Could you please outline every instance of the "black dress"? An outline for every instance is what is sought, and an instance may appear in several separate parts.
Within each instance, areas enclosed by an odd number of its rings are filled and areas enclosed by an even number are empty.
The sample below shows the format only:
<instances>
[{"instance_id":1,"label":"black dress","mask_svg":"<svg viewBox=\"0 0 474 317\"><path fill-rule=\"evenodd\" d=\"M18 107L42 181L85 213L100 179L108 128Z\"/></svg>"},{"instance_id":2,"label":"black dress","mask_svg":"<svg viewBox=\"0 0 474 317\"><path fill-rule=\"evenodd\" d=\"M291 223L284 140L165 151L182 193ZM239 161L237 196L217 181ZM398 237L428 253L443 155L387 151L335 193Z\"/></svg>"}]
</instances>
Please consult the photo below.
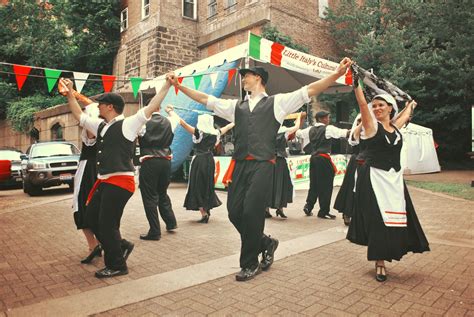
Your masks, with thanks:
<instances>
[{"instance_id":1,"label":"black dress","mask_svg":"<svg viewBox=\"0 0 474 317\"><path fill-rule=\"evenodd\" d=\"M199 208L203 208L207 210L220 206L222 203L216 195L214 186L215 164L212 152L217 140L217 136L201 132L195 127L194 140L195 140L194 151L195 155L191 163L187 193L185 198L184 207L188 210L199 210Z\"/></svg>"},{"instance_id":2,"label":"black dress","mask_svg":"<svg viewBox=\"0 0 474 317\"><path fill-rule=\"evenodd\" d=\"M272 198L271 202L270 207L275 209L279 209L287 207L287 204L293 202L293 186L290 175L286 158L288 156L286 150L287 145L286 132L282 132L277 134L276 153L276 163L274 166L274 174L273 183Z\"/></svg>"},{"instance_id":3,"label":"black dress","mask_svg":"<svg viewBox=\"0 0 474 317\"><path fill-rule=\"evenodd\" d=\"M354 213L352 217L347 236L348 240L356 244L368 246L368 261L383 260L387 261L400 260L407 252L421 253L429 250L429 245L418 219L406 186L403 182L403 186L407 223L405 227L396 227L386 226L383 220L371 180L371 168L388 171L392 169L401 173L400 160L400 153L403 141L395 142L396 138L402 135L397 130L392 133L387 132L379 122L376 136L366 140L367 151L365 163L358 168L357 174Z\"/></svg>"},{"instance_id":4,"label":"black dress","mask_svg":"<svg viewBox=\"0 0 474 317\"><path fill-rule=\"evenodd\" d=\"M86 203L89 193L97 179L96 151L96 145L88 146L83 143L78 170L76 173L75 177L80 176L80 179L75 180L75 188L74 199L76 200L74 204L75 206L74 219L77 229L81 229L90 228L86 222ZM79 174L79 170L82 170Z\"/></svg>"}]
</instances>

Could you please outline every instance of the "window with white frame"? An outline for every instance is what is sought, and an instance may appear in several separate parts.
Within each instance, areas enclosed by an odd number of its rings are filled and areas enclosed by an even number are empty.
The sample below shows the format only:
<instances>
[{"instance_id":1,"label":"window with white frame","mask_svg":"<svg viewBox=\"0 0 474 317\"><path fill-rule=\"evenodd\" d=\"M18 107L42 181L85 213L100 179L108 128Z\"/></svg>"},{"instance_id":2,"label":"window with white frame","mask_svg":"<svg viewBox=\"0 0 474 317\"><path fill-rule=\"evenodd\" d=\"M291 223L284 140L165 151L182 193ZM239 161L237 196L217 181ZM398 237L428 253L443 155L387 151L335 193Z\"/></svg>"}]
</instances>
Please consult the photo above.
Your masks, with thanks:
<instances>
[{"instance_id":1,"label":"window with white frame","mask_svg":"<svg viewBox=\"0 0 474 317\"><path fill-rule=\"evenodd\" d=\"M150 0L142 0L142 19L149 17L150 13Z\"/></svg>"},{"instance_id":2,"label":"window with white frame","mask_svg":"<svg viewBox=\"0 0 474 317\"><path fill-rule=\"evenodd\" d=\"M197 0L183 0L182 4L182 13L183 17L185 17L196 20L197 18Z\"/></svg>"},{"instance_id":3,"label":"window with white frame","mask_svg":"<svg viewBox=\"0 0 474 317\"><path fill-rule=\"evenodd\" d=\"M217 0L208 0L208 18L209 18L213 17L217 15Z\"/></svg>"},{"instance_id":4,"label":"window with white frame","mask_svg":"<svg viewBox=\"0 0 474 317\"><path fill-rule=\"evenodd\" d=\"M326 11L328 7L328 0L320 0L318 1L318 5L319 17L321 18L325 18L327 13Z\"/></svg>"},{"instance_id":5,"label":"window with white frame","mask_svg":"<svg viewBox=\"0 0 474 317\"><path fill-rule=\"evenodd\" d=\"M237 3L237 1L235 0L226 0L226 9L233 7L235 8L235 7Z\"/></svg>"},{"instance_id":6,"label":"window with white frame","mask_svg":"<svg viewBox=\"0 0 474 317\"><path fill-rule=\"evenodd\" d=\"M121 32L125 31L128 27L128 7L121 11L121 22L120 26Z\"/></svg>"}]
</instances>

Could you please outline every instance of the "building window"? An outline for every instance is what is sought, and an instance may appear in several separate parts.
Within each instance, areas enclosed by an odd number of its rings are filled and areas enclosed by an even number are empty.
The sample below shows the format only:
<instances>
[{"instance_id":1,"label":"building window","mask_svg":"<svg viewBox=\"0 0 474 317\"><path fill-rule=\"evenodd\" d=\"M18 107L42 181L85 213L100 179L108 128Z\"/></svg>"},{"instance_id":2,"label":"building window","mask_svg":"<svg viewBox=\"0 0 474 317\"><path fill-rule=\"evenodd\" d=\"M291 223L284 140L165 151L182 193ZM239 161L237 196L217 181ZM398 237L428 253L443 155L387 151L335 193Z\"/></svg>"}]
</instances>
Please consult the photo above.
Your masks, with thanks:
<instances>
[{"instance_id":1,"label":"building window","mask_svg":"<svg viewBox=\"0 0 474 317\"><path fill-rule=\"evenodd\" d=\"M184 18L185 17L196 20L197 18L197 0L183 0L183 7L182 5L183 13L182 12Z\"/></svg>"},{"instance_id":2,"label":"building window","mask_svg":"<svg viewBox=\"0 0 474 317\"><path fill-rule=\"evenodd\" d=\"M128 27L128 8L125 8L125 9L121 11L121 32L125 31Z\"/></svg>"},{"instance_id":3,"label":"building window","mask_svg":"<svg viewBox=\"0 0 474 317\"><path fill-rule=\"evenodd\" d=\"M148 18L150 14L150 0L142 0L142 20Z\"/></svg>"},{"instance_id":4,"label":"building window","mask_svg":"<svg viewBox=\"0 0 474 317\"><path fill-rule=\"evenodd\" d=\"M56 123L52 126L51 131L51 140L62 140L63 138L63 127L58 123Z\"/></svg>"},{"instance_id":5,"label":"building window","mask_svg":"<svg viewBox=\"0 0 474 317\"><path fill-rule=\"evenodd\" d=\"M211 18L217 15L217 0L209 0L208 5L208 18Z\"/></svg>"},{"instance_id":6,"label":"building window","mask_svg":"<svg viewBox=\"0 0 474 317\"><path fill-rule=\"evenodd\" d=\"M237 1L235 0L226 0L226 10L229 12L234 12L236 9L237 5Z\"/></svg>"},{"instance_id":7,"label":"building window","mask_svg":"<svg viewBox=\"0 0 474 317\"><path fill-rule=\"evenodd\" d=\"M327 13L328 4L328 0L320 0L318 1L318 5L319 17L321 18L325 18Z\"/></svg>"}]
</instances>

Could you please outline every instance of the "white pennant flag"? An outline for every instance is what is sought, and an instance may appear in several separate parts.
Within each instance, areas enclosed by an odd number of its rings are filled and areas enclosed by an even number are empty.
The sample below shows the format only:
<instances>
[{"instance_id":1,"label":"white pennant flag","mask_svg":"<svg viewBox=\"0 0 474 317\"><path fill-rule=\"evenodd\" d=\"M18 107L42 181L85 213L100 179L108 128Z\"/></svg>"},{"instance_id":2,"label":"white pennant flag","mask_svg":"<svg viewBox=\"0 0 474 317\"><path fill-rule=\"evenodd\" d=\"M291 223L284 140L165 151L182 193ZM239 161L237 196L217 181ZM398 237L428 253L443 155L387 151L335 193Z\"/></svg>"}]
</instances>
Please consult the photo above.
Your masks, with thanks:
<instances>
[{"instance_id":1,"label":"white pennant flag","mask_svg":"<svg viewBox=\"0 0 474 317\"><path fill-rule=\"evenodd\" d=\"M73 74L75 81L76 91L80 94L82 90L88 77L89 77L89 73L75 72L73 72Z\"/></svg>"},{"instance_id":2,"label":"white pennant flag","mask_svg":"<svg viewBox=\"0 0 474 317\"><path fill-rule=\"evenodd\" d=\"M217 80L218 74L218 72L214 72L214 73L209 74L211 81L212 88L214 88Z\"/></svg>"}]
</instances>

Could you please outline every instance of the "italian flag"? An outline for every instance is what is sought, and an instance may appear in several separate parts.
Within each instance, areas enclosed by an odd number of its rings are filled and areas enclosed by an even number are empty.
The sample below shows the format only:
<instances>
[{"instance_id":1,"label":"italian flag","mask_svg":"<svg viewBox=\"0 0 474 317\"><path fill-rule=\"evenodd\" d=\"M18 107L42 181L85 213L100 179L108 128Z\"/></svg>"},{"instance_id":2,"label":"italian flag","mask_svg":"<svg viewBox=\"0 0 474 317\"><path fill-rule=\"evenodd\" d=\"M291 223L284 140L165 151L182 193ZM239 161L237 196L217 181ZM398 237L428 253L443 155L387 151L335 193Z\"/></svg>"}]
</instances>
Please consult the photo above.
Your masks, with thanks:
<instances>
[{"instance_id":1,"label":"italian flag","mask_svg":"<svg viewBox=\"0 0 474 317\"><path fill-rule=\"evenodd\" d=\"M249 55L255 59L265 61L277 66L281 66L282 57L282 53L285 48L285 46L281 44L267 40L251 33L250 32L249 47Z\"/></svg>"}]
</instances>

